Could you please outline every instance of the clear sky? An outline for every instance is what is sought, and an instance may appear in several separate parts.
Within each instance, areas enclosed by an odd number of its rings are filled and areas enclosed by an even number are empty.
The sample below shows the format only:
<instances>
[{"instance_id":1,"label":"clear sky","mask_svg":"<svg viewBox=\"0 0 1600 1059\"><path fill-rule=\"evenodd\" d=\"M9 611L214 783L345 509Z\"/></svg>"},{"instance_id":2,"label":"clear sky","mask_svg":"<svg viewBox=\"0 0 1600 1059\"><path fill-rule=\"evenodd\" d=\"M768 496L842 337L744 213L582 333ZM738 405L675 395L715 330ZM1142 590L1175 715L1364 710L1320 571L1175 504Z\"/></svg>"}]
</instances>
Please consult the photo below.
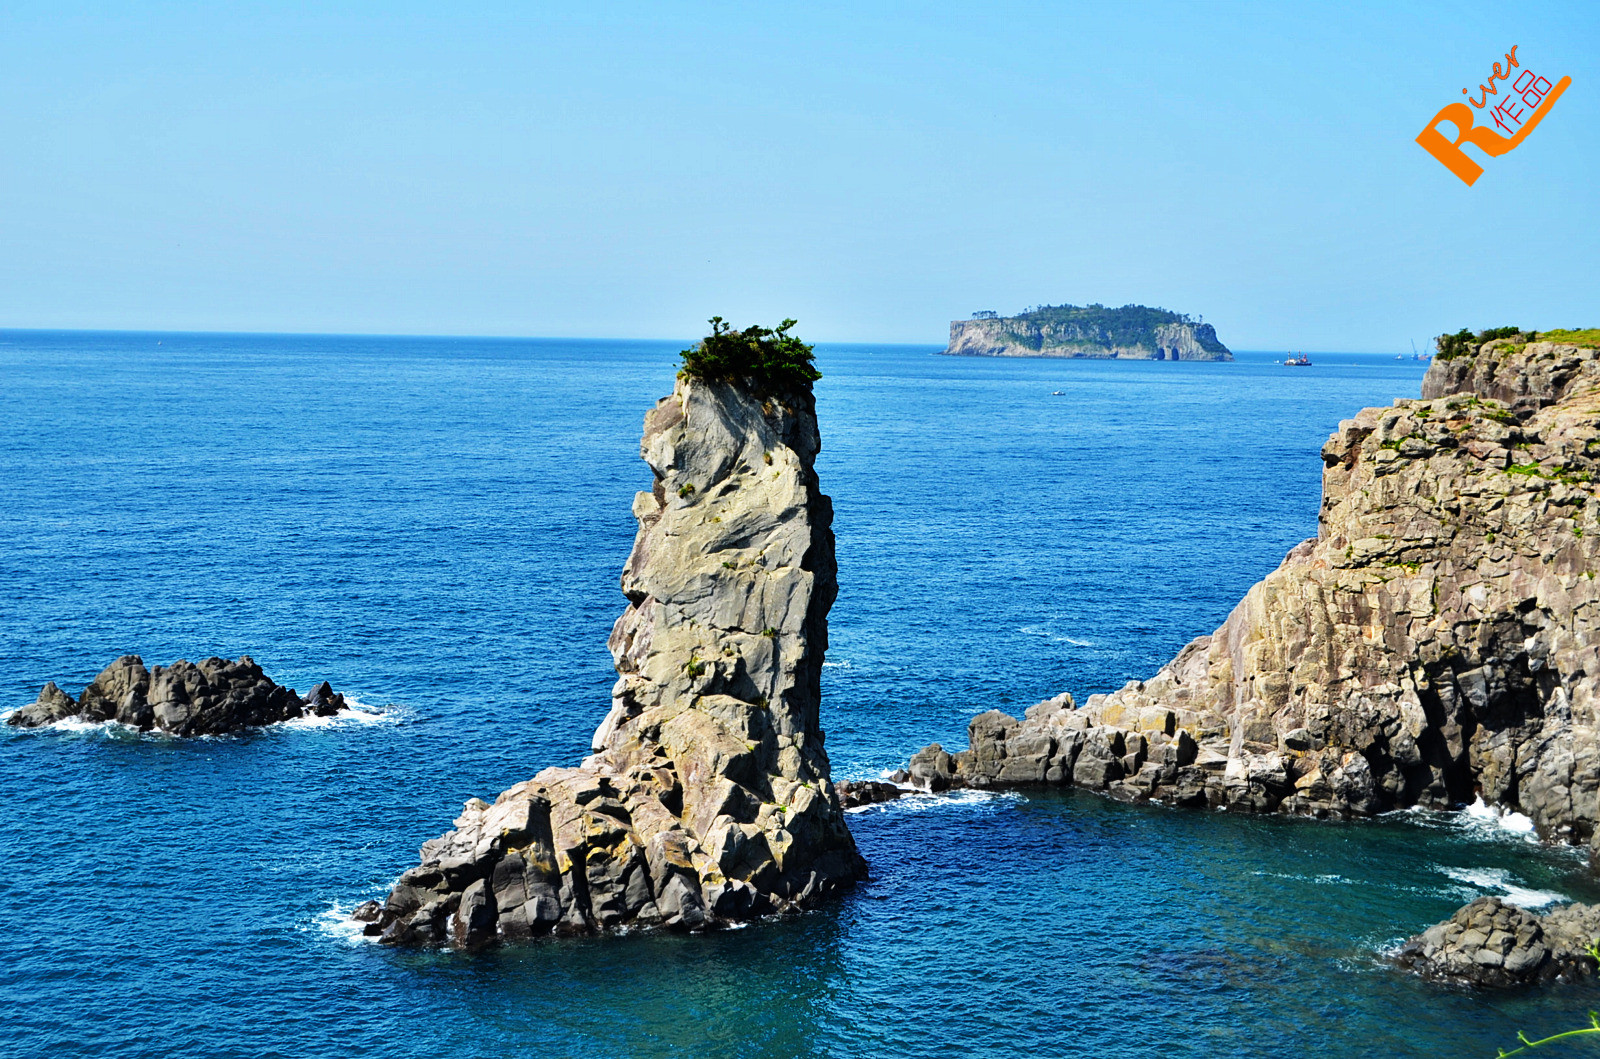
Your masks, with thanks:
<instances>
[{"instance_id":1,"label":"clear sky","mask_svg":"<svg viewBox=\"0 0 1600 1059\"><path fill-rule=\"evenodd\" d=\"M694 4L74 5L12 1L0 8L0 326L682 338L698 334L714 312L741 324L797 316L808 340L944 342L951 318L1042 303L1141 302L1204 316L1234 348L1400 350L1459 326L1600 326L1600 3L1494 3ZM1513 43L1525 68L1574 82L1540 126L1469 189L1412 141L1436 111L1479 83Z\"/></svg>"}]
</instances>

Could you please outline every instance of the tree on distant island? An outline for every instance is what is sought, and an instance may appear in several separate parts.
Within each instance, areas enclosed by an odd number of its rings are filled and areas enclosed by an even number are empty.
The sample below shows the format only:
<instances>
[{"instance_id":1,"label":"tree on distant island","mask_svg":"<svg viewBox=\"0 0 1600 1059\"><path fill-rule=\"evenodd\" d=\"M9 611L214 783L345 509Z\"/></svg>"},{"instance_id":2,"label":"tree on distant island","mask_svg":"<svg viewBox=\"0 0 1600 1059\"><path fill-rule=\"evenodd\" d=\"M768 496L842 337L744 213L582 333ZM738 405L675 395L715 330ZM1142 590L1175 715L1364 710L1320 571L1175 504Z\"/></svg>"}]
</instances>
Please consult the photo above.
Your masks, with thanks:
<instances>
[{"instance_id":1,"label":"tree on distant island","mask_svg":"<svg viewBox=\"0 0 1600 1059\"><path fill-rule=\"evenodd\" d=\"M1074 324L1094 328L1114 343L1135 344L1159 326L1174 324L1198 326L1204 321L1198 318L1157 307L1149 307L1130 303L1117 308L1108 308L1098 302L1084 306L1068 305L1039 305L1026 309L1015 317L1006 318L1041 325L1053 324L1060 325Z\"/></svg>"}]
</instances>

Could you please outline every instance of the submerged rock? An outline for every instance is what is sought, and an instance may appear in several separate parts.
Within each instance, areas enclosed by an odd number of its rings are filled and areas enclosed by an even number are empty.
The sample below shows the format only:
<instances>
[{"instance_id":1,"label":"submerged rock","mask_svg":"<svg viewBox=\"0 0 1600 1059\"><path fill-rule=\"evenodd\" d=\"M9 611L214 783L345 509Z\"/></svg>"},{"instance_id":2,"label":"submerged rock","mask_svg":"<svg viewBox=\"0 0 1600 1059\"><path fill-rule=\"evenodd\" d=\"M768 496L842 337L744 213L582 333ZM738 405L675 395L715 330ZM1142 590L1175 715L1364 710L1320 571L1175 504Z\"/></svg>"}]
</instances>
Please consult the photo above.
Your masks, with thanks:
<instances>
[{"instance_id":1,"label":"submerged rock","mask_svg":"<svg viewBox=\"0 0 1600 1059\"><path fill-rule=\"evenodd\" d=\"M764 390L751 381L713 382L686 376L646 415L641 453L655 474L654 486L634 500L638 532L620 583L629 603L609 638L618 674L611 709L592 738L593 754L577 768L550 768L502 793L492 804L473 798L448 833L423 845L420 864L402 875L380 908L362 910L367 932L387 944L477 947L498 940L639 924L689 930L812 905L866 875L830 777L819 718L821 668L827 641L826 615L837 593L831 501L820 492L813 466L820 442L809 383Z\"/></svg>"},{"instance_id":2,"label":"submerged rock","mask_svg":"<svg viewBox=\"0 0 1600 1059\"><path fill-rule=\"evenodd\" d=\"M1038 704L1021 719L990 711L971 720L968 750L952 755L933 745L911 759L912 779L925 788L1051 784L1082 786L1128 800L1339 816L1365 815L1412 805L1445 808L1475 799L1528 815L1545 838L1586 841L1600 819L1600 717L1594 682L1600 667L1600 518L1600 350L1510 339L1485 343L1469 356L1434 363L1423 385L1425 398L1365 410L1341 425L1323 448L1323 496L1318 536L1293 548L1278 568L1250 590L1220 629L1189 644L1153 677L1078 705L1067 695Z\"/></svg>"},{"instance_id":3,"label":"submerged rock","mask_svg":"<svg viewBox=\"0 0 1600 1059\"><path fill-rule=\"evenodd\" d=\"M139 655L124 655L105 668L75 701L52 682L47 683L36 701L11 715L6 723L19 727L38 727L69 719L126 724L144 731L155 730L185 736L220 734L307 716L330 716L345 708L345 699L324 682L305 697L272 681L248 655L233 662L212 656L196 664L183 660L148 671Z\"/></svg>"},{"instance_id":4,"label":"submerged rock","mask_svg":"<svg viewBox=\"0 0 1600 1059\"><path fill-rule=\"evenodd\" d=\"M1482 897L1461 908L1448 920L1408 940L1397 957L1397 963L1428 978L1472 985L1501 987L1594 975L1596 968L1595 948L1600 935L1600 905L1572 904L1540 916L1493 897Z\"/></svg>"}]
</instances>

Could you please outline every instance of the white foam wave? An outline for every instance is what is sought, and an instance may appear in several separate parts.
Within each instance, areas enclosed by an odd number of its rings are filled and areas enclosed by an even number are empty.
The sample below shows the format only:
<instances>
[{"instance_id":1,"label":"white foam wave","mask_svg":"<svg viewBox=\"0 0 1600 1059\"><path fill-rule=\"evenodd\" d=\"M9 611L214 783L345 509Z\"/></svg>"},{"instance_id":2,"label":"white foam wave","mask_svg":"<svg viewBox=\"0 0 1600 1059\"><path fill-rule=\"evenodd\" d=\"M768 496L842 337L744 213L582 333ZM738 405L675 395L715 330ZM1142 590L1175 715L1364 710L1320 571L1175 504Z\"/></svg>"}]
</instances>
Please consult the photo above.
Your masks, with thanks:
<instances>
[{"instance_id":1,"label":"white foam wave","mask_svg":"<svg viewBox=\"0 0 1600 1059\"><path fill-rule=\"evenodd\" d=\"M200 739L224 739L253 730L268 731L279 729L312 730L364 725L398 724L401 712L395 707L376 708L346 695L347 708L329 716L307 715L256 728L248 727L237 732L193 737ZM163 739L180 738L155 728L147 732L115 720L93 721L80 717L67 717L27 731L53 731L63 733ZM0 714L0 722L18 711L19 707Z\"/></svg>"},{"instance_id":2,"label":"white foam wave","mask_svg":"<svg viewBox=\"0 0 1600 1059\"><path fill-rule=\"evenodd\" d=\"M853 664L848 660L838 660L834 661L823 661L823 668L832 668L851 669Z\"/></svg>"},{"instance_id":3,"label":"white foam wave","mask_svg":"<svg viewBox=\"0 0 1600 1059\"><path fill-rule=\"evenodd\" d=\"M398 711L391 707L386 709L371 706L357 700L350 696L346 696L347 708L329 716L306 715L267 726L273 728L320 729L358 725L396 724L399 720Z\"/></svg>"},{"instance_id":4,"label":"white foam wave","mask_svg":"<svg viewBox=\"0 0 1600 1059\"><path fill-rule=\"evenodd\" d=\"M1479 797L1473 804L1454 811L1442 811L1418 806L1385 814L1388 818L1402 818L1413 824L1424 827L1451 830L1473 838L1489 841L1505 841L1512 840L1536 845L1541 843L1532 820L1524 814L1488 805Z\"/></svg>"},{"instance_id":5,"label":"white foam wave","mask_svg":"<svg viewBox=\"0 0 1600 1059\"><path fill-rule=\"evenodd\" d=\"M1309 882L1327 885L1351 885L1356 881L1335 873L1319 874L1284 873L1259 870L1252 872L1253 876L1276 878L1301 882Z\"/></svg>"},{"instance_id":6,"label":"white foam wave","mask_svg":"<svg viewBox=\"0 0 1600 1059\"><path fill-rule=\"evenodd\" d=\"M901 787L910 792L896 800L857 806L844 811L849 814L857 814L869 812L920 812L961 807L983 806L1007 802L1019 802L1025 799L1020 793L1012 791L994 791L967 789L945 792L936 794L911 788Z\"/></svg>"},{"instance_id":7,"label":"white foam wave","mask_svg":"<svg viewBox=\"0 0 1600 1059\"><path fill-rule=\"evenodd\" d=\"M1063 643L1071 646L1088 648L1096 646L1095 642L1057 632L1047 626L1041 625L1020 626L1018 631L1026 635L1043 637L1057 643Z\"/></svg>"},{"instance_id":8,"label":"white foam wave","mask_svg":"<svg viewBox=\"0 0 1600 1059\"><path fill-rule=\"evenodd\" d=\"M343 944L354 946L374 943L377 939L364 935L365 924L352 919L350 914L352 910L346 908L339 902L335 901L331 907L314 915L312 919L312 926L316 933Z\"/></svg>"},{"instance_id":9,"label":"white foam wave","mask_svg":"<svg viewBox=\"0 0 1600 1059\"><path fill-rule=\"evenodd\" d=\"M146 736L165 738L173 738L167 733L156 731L146 733L142 732L136 727L112 720L102 721L93 721L80 717L69 717L43 725L19 730L33 732L52 731L69 734L84 735L98 735L136 738Z\"/></svg>"},{"instance_id":10,"label":"white foam wave","mask_svg":"<svg viewBox=\"0 0 1600 1059\"><path fill-rule=\"evenodd\" d=\"M1440 872L1464 885L1453 888L1474 898L1481 896L1497 896L1519 907L1532 909L1570 900L1567 896L1555 891L1536 890L1522 885L1506 869L1484 868L1461 868L1438 866Z\"/></svg>"},{"instance_id":11,"label":"white foam wave","mask_svg":"<svg viewBox=\"0 0 1600 1059\"><path fill-rule=\"evenodd\" d=\"M70 717L54 722L46 727L54 728L59 731L79 733L123 731L137 733L138 729L117 721L91 721L78 717Z\"/></svg>"},{"instance_id":12,"label":"white foam wave","mask_svg":"<svg viewBox=\"0 0 1600 1059\"><path fill-rule=\"evenodd\" d=\"M1473 803L1462 810L1463 815L1472 820L1491 825L1514 834L1534 836L1535 826L1532 819L1523 814L1488 805L1480 796Z\"/></svg>"}]
</instances>

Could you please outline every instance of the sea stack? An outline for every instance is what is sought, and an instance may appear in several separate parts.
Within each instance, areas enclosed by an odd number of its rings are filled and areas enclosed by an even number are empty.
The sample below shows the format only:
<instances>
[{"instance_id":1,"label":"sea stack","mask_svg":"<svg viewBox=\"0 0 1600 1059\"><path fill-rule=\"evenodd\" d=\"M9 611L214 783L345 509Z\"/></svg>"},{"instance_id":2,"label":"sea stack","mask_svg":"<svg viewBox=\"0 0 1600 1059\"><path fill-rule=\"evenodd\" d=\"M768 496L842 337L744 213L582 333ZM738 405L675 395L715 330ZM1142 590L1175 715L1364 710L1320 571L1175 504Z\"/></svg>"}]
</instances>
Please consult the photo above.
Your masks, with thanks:
<instances>
[{"instance_id":1,"label":"sea stack","mask_svg":"<svg viewBox=\"0 0 1600 1059\"><path fill-rule=\"evenodd\" d=\"M1595 834L1600 810L1600 708L1595 692L1600 666L1600 522L1600 353L1594 342L1540 341L1517 334L1471 344L1430 366L1421 400L1403 399L1344 421L1322 449L1323 493L1318 535L1293 548L1276 570L1252 588L1217 632L1193 641L1154 676L1077 706L1067 694L1032 707L1023 719L989 711L970 722L970 748L954 755L932 746L911 760L913 780L924 787L1072 784L1128 800L1337 816L1366 815L1413 805L1446 808L1475 800L1526 814L1545 838L1580 843Z\"/></svg>"},{"instance_id":2,"label":"sea stack","mask_svg":"<svg viewBox=\"0 0 1600 1059\"><path fill-rule=\"evenodd\" d=\"M837 593L831 501L820 491L813 463L821 445L809 379L708 378L686 372L645 417L641 452L656 480L632 505L639 528L620 583L628 602L608 641L618 674L609 711L593 736L592 754L576 767L548 768L490 803L469 800L451 832L422 846L421 864L404 873L385 901L357 911L383 943L408 946L446 944L471 949L500 940L592 931L632 924L693 930L813 905L866 875L832 782L819 717L821 668L827 643L827 613Z\"/></svg>"}]
</instances>

